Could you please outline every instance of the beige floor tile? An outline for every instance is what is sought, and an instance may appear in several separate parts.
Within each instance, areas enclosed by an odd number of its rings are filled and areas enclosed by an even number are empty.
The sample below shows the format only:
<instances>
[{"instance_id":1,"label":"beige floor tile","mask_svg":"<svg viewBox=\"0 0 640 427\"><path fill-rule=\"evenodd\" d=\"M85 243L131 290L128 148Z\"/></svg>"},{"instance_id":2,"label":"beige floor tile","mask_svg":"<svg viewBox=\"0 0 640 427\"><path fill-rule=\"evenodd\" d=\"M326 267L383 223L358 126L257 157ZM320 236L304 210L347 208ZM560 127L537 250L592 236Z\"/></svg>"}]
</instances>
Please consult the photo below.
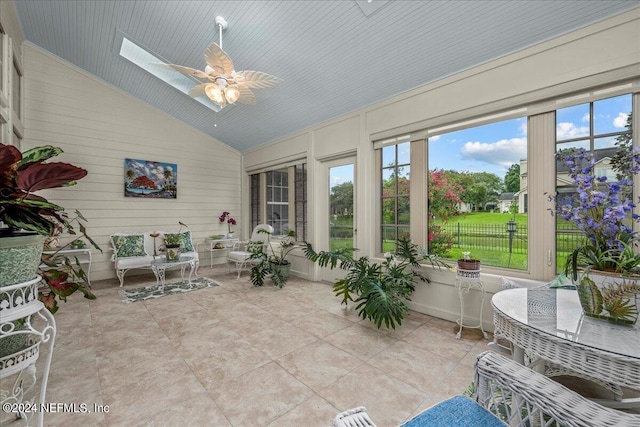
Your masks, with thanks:
<instances>
[{"instance_id":1,"label":"beige floor tile","mask_svg":"<svg viewBox=\"0 0 640 427\"><path fill-rule=\"evenodd\" d=\"M452 330L448 331L432 326L429 324L424 324L401 339L417 347L425 349L454 361L458 362L464 358L472 349L475 342L470 342L466 340L456 340Z\"/></svg>"},{"instance_id":2,"label":"beige floor tile","mask_svg":"<svg viewBox=\"0 0 640 427\"><path fill-rule=\"evenodd\" d=\"M216 403L231 422L233 426L265 426L288 412L311 397L313 393L310 389L278 365L272 362L235 379L218 385L211 393Z\"/></svg>"},{"instance_id":3,"label":"beige floor tile","mask_svg":"<svg viewBox=\"0 0 640 427\"><path fill-rule=\"evenodd\" d=\"M308 345L318 340L316 336L312 335L297 327L287 323L282 322L275 325L270 329L265 330L246 337L245 341L249 343L273 359L276 359L300 348Z\"/></svg>"},{"instance_id":4,"label":"beige floor tile","mask_svg":"<svg viewBox=\"0 0 640 427\"><path fill-rule=\"evenodd\" d=\"M409 417L427 396L425 393L368 365L362 365L318 393L322 397L341 411L360 406L365 406L372 420L379 426L396 426Z\"/></svg>"},{"instance_id":5,"label":"beige floor tile","mask_svg":"<svg viewBox=\"0 0 640 427\"><path fill-rule=\"evenodd\" d=\"M393 344L397 340L389 336L384 332L357 324L355 324L347 328L343 329L324 338L324 340L345 351L363 360L367 360Z\"/></svg>"},{"instance_id":6,"label":"beige floor tile","mask_svg":"<svg viewBox=\"0 0 640 427\"><path fill-rule=\"evenodd\" d=\"M299 318L294 321L295 325L316 336L322 338L353 325L353 322L325 310L320 310L311 314Z\"/></svg>"},{"instance_id":7,"label":"beige floor tile","mask_svg":"<svg viewBox=\"0 0 640 427\"><path fill-rule=\"evenodd\" d=\"M333 406L321 397L315 395L299 405L284 415L269 424L269 427L325 427L330 425L336 414L340 412Z\"/></svg>"},{"instance_id":8,"label":"beige floor tile","mask_svg":"<svg viewBox=\"0 0 640 427\"><path fill-rule=\"evenodd\" d=\"M323 341L317 341L301 349L288 354L277 360L280 365L302 382L315 391L321 390L332 383L336 381L363 363L360 359Z\"/></svg>"},{"instance_id":9,"label":"beige floor tile","mask_svg":"<svg viewBox=\"0 0 640 427\"><path fill-rule=\"evenodd\" d=\"M108 405L109 413L74 414L70 413L48 413L44 424L54 426L164 426L203 425L228 426L327 426L339 411L364 405L378 426L396 425L443 399L464 391L470 383L476 355L487 349L487 341L455 340L451 322L412 312L395 331L380 330L357 315L351 303L346 309L333 294L331 285L294 278L281 290L267 283L263 288L253 288L245 271L239 280L223 266L203 267L198 275L221 281L222 286L141 302L126 304L121 301L117 279L94 283L96 300L86 300L80 295L72 295L56 316L58 330L47 396L49 402ZM138 288L155 282L152 274L127 275L126 288ZM44 351L38 363L38 376L43 374Z\"/></svg>"},{"instance_id":10,"label":"beige floor tile","mask_svg":"<svg viewBox=\"0 0 640 427\"><path fill-rule=\"evenodd\" d=\"M456 367L457 363L431 352L414 346L405 342L399 341L371 358L368 363L378 369L414 387L419 390L426 392L430 391L438 387L443 378L447 376Z\"/></svg>"}]
</instances>

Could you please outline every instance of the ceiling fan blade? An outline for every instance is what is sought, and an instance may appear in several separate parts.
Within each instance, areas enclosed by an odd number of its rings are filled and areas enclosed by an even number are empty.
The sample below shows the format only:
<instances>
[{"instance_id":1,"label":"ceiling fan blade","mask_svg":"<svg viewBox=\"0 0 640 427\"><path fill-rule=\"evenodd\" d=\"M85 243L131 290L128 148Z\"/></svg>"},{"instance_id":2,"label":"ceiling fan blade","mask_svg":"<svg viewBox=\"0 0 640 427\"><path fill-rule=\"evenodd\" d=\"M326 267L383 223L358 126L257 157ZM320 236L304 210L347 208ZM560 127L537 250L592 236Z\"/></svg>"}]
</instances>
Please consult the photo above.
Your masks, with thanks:
<instances>
[{"instance_id":1,"label":"ceiling fan blade","mask_svg":"<svg viewBox=\"0 0 640 427\"><path fill-rule=\"evenodd\" d=\"M249 88L268 88L282 82L283 80L275 76L262 72L248 70L250 71L242 71L236 72L235 77L238 84L244 87Z\"/></svg>"},{"instance_id":2,"label":"ceiling fan blade","mask_svg":"<svg viewBox=\"0 0 640 427\"><path fill-rule=\"evenodd\" d=\"M165 67L163 68L168 68L182 73L188 75L204 79L209 77L205 72L195 69L178 65L172 64L156 64Z\"/></svg>"},{"instance_id":3,"label":"ceiling fan blade","mask_svg":"<svg viewBox=\"0 0 640 427\"><path fill-rule=\"evenodd\" d=\"M211 84L209 83L203 83L194 87L189 90L188 94L193 97L207 96L205 90L207 85Z\"/></svg>"},{"instance_id":4,"label":"ceiling fan blade","mask_svg":"<svg viewBox=\"0 0 640 427\"><path fill-rule=\"evenodd\" d=\"M211 67L217 75L218 74L230 75L234 70L234 66L232 61L229 57L218 45L214 43L208 47L205 51L204 55L205 61L209 67Z\"/></svg>"},{"instance_id":5,"label":"ceiling fan blade","mask_svg":"<svg viewBox=\"0 0 640 427\"><path fill-rule=\"evenodd\" d=\"M241 86L239 86L239 89L240 95L237 101L237 102L245 104L254 105L256 105L256 100L255 95L249 88Z\"/></svg>"}]
</instances>

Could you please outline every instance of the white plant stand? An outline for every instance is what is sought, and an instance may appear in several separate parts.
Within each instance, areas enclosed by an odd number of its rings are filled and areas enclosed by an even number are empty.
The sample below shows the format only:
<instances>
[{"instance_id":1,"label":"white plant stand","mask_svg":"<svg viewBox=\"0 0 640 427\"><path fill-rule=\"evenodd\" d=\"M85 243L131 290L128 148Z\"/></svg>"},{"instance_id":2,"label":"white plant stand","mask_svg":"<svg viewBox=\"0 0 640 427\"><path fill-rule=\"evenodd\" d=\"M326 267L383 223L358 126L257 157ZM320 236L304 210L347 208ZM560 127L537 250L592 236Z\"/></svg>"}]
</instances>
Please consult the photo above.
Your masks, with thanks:
<instances>
[{"instance_id":1,"label":"white plant stand","mask_svg":"<svg viewBox=\"0 0 640 427\"><path fill-rule=\"evenodd\" d=\"M55 320L43 303L38 300L38 287L42 277L38 276L30 281L0 288L0 338L22 335L27 335L28 339L26 347L12 354L0 358L0 377L3 381L0 390L0 404L5 412L14 412L17 418L22 419L26 425L30 425L30 421L34 415L38 414L38 425L43 426L45 398L47 384L55 340L56 330ZM40 352L40 343L48 343L39 393L35 389L37 381L36 376L36 365ZM24 326L17 330L14 321L24 319ZM10 389L5 389L7 385L13 383ZM7 380L14 375L15 379Z\"/></svg>"},{"instance_id":2,"label":"white plant stand","mask_svg":"<svg viewBox=\"0 0 640 427\"><path fill-rule=\"evenodd\" d=\"M460 327L456 335L456 339L461 339L463 328L476 329L480 329L483 335L484 339L489 339L488 334L484 331L482 323L484 302L485 298L485 288L480 275L481 270L469 270L457 269L455 285L458 292L460 303L460 318L456 320L457 323ZM469 293L471 289L476 289L481 293L481 297L479 313L479 320L477 324L465 324L465 295Z\"/></svg>"},{"instance_id":3,"label":"white plant stand","mask_svg":"<svg viewBox=\"0 0 640 427\"><path fill-rule=\"evenodd\" d=\"M218 252L227 252L233 249L234 245L239 242L239 238L227 237L214 239L212 238L205 238L204 242L209 245L210 257L210 267L213 267L214 254ZM223 248L216 247L219 244Z\"/></svg>"}]
</instances>

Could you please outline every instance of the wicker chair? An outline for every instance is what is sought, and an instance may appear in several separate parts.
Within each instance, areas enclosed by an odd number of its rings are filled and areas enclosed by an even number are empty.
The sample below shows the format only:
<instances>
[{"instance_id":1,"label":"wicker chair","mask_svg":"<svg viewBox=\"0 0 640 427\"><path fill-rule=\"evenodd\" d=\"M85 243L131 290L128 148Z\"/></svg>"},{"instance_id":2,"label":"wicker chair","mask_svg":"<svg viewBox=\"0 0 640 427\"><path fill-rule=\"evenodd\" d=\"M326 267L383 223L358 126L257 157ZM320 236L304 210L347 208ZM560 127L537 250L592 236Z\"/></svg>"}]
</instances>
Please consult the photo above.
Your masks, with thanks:
<instances>
[{"instance_id":1,"label":"wicker chair","mask_svg":"<svg viewBox=\"0 0 640 427\"><path fill-rule=\"evenodd\" d=\"M402 427L416 427L446 425L450 427L485 426L535 426L597 427L610 426L640 427L640 416L605 407L583 397L549 378L497 353L491 352L484 352L477 357L475 368L474 391L471 399L461 396L457 396L439 403L424 411L402 425ZM365 408L361 407L337 414L333 422L333 427L355 427L376 426L367 414Z\"/></svg>"}]
</instances>

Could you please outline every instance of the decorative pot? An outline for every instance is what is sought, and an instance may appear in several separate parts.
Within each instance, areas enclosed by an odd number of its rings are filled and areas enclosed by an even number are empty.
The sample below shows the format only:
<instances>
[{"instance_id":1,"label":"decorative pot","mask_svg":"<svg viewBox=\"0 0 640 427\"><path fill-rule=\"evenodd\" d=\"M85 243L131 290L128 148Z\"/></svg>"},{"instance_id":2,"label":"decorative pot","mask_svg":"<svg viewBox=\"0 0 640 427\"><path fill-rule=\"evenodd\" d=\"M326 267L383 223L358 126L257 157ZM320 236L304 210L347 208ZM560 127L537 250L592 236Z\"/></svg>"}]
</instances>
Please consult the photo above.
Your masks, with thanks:
<instances>
[{"instance_id":1,"label":"decorative pot","mask_svg":"<svg viewBox=\"0 0 640 427\"><path fill-rule=\"evenodd\" d=\"M578 294L583 311L586 316L605 320L612 322L634 325L638 321L640 310L640 276L624 276L614 273L587 269L580 272L579 282L577 286Z\"/></svg>"},{"instance_id":2,"label":"decorative pot","mask_svg":"<svg viewBox=\"0 0 640 427\"><path fill-rule=\"evenodd\" d=\"M41 262L41 256L45 239L45 236L30 232L15 232L0 237L0 286L0 304L5 308L12 307L20 302L27 303L27 295L11 292L1 292L2 288L27 282L32 281L38 278L38 268ZM30 345L30 334L24 333L0 337L0 358L16 353ZM18 331L24 329L24 319L13 320L13 331ZM33 291L35 295L29 294L30 299L37 298L37 288ZM5 325L4 334L9 330Z\"/></svg>"},{"instance_id":3,"label":"decorative pot","mask_svg":"<svg viewBox=\"0 0 640 427\"><path fill-rule=\"evenodd\" d=\"M282 280L281 281L282 284L286 283L290 275L291 267L292 269L292 264L290 263L286 263L288 264L273 264L274 275L278 275ZM273 281L273 277L272 275L272 279Z\"/></svg>"},{"instance_id":4,"label":"decorative pot","mask_svg":"<svg viewBox=\"0 0 640 427\"><path fill-rule=\"evenodd\" d=\"M479 270L480 268L480 260L476 259L458 259L457 261L458 269L465 270Z\"/></svg>"},{"instance_id":5,"label":"decorative pot","mask_svg":"<svg viewBox=\"0 0 640 427\"><path fill-rule=\"evenodd\" d=\"M166 245L166 257L167 261L178 261L180 257L181 249L180 245Z\"/></svg>"},{"instance_id":6,"label":"decorative pot","mask_svg":"<svg viewBox=\"0 0 640 427\"><path fill-rule=\"evenodd\" d=\"M41 262L41 255L43 250L44 236L38 234L27 232L19 232L0 237L0 274L0 287L26 282L33 279L37 276L38 268Z\"/></svg>"}]
</instances>

